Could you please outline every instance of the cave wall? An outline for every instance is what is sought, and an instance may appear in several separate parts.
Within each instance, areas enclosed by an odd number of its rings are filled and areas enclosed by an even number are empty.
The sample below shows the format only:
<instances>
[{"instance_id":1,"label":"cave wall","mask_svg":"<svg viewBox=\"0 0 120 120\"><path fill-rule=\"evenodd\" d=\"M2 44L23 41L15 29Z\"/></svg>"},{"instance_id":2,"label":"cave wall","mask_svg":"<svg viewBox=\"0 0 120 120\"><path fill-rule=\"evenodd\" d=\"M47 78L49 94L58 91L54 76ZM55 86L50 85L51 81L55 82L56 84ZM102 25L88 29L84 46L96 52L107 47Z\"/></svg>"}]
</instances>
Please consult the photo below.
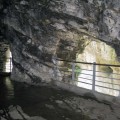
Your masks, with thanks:
<instances>
[{"instance_id":1,"label":"cave wall","mask_svg":"<svg viewBox=\"0 0 120 120\"><path fill-rule=\"evenodd\" d=\"M5 62L7 57L6 54L7 49L8 51L9 45L9 44L7 40L6 39L6 34L5 36L6 31L5 33L6 29L6 28L4 24L4 19L6 15L7 9L6 10L7 6L7 3L9 0L7 2L3 0L0 0L0 71L4 71L5 67Z\"/></svg>"},{"instance_id":2,"label":"cave wall","mask_svg":"<svg viewBox=\"0 0 120 120\"><path fill-rule=\"evenodd\" d=\"M119 51L120 31L120 16L119 12L120 0L105 0L104 1L98 0L41 0L11 0L7 8L7 14L4 20L4 23L7 29L7 40L9 40L11 48L13 59L13 66L12 79L21 81L37 83L41 81L51 81L53 77L52 61L51 60L53 55L56 55L61 58L71 60L76 59L76 54L84 49L86 42L83 38L84 35L88 36L90 40L97 39L105 42L115 48L117 54L119 59Z\"/></svg>"}]
</instances>

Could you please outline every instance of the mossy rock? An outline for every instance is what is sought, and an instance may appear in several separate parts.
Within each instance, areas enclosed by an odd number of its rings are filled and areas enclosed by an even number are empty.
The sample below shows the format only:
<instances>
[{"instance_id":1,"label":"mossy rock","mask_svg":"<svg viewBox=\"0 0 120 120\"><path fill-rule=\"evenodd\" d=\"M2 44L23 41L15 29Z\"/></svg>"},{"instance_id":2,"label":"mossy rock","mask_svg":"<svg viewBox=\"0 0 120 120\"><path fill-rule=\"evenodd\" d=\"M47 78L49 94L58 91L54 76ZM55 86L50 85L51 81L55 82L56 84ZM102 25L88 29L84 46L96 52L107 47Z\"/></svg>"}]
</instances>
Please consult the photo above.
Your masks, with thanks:
<instances>
[{"instance_id":1,"label":"mossy rock","mask_svg":"<svg viewBox=\"0 0 120 120\"><path fill-rule=\"evenodd\" d=\"M101 67L101 69L104 73L105 72L109 74L113 73L113 69L111 67L107 66L103 67Z\"/></svg>"}]
</instances>

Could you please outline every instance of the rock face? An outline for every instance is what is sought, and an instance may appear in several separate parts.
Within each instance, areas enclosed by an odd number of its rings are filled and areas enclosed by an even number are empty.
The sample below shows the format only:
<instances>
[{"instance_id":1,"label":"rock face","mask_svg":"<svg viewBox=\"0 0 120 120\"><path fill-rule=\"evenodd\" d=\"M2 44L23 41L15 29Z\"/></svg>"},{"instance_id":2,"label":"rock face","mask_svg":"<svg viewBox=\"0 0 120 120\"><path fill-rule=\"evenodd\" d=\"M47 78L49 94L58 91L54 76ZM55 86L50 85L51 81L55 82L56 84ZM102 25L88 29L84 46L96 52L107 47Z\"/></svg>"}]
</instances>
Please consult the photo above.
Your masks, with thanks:
<instances>
[{"instance_id":1,"label":"rock face","mask_svg":"<svg viewBox=\"0 0 120 120\"><path fill-rule=\"evenodd\" d=\"M1 25L0 30L0 71L3 71L4 67L4 62L2 62L6 60L6 52L9 46L8 43L8 41L6 41L5 32L5 27L3 23L4 23L4 18L6 14L6 6L7 2L2 0L0 0L0 27Z\"/></svg>"},{"instance_id":2,"label":"rock face","mask_svg":"<svg viewBox=\"0 0 120 120\"><path fill-rule=\"evenodd\" d=\"M72 60L72 59L76 60L76 54L79 52L83 52L87 43L86 42L86 35L90 41L97 39L101 40L112 46L115 50L119 59L120 54L119 52L120 38L120 0L114 0L114 2L111 0L70 0L72 1L66 0L24 0L18 0L10 2L7 11L6 9L7 14L4 20L4 24L7 26L8 32L7 37L10 41L11 49L13 57L13 69L12 78L15 80L37 83L41 80L50 81L53 77L52 61L51 60L53 55L56 55L61 58L66 59Z\"/></svg>"}]
</instances>

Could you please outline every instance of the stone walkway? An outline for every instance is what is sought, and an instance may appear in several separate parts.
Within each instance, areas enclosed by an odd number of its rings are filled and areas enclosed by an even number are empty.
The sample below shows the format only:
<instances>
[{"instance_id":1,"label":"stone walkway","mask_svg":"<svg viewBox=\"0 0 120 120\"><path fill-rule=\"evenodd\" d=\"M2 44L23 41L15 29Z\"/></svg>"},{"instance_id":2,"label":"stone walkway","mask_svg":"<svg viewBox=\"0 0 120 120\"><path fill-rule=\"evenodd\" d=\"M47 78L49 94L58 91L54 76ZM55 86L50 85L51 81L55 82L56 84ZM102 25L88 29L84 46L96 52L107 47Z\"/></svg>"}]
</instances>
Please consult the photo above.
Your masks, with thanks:
<instances>
[{"instance_id":1,"label":"stone walkway","mask_svg":"<svg viewBox=\"0 0 120 120\"><path fill-rule=\"evenodd\" d=\"M52 88L48 86L35 87L35 86L24 85L16 84L14 90L15 88L15 98L16 102L14 106L13 105L1 110L0 111L1 120L120 120L120 106L116 104L101 103L101 102L88 98L84 98L67 91L56 88Z\"/></svg>"},{"instance_id":2,"label":"stone walkway","mask_svg":"<svg viewBox=\"0 0 120 120\"><path fill-rule=\"evenodd\" d=\"M7 109L0 110L0 117L1 115L0 120L47 120L41 117L36 116L32 117L31 117L24 113L21 107L19 106L11 106Z\"/></svg>"}]
</instances>

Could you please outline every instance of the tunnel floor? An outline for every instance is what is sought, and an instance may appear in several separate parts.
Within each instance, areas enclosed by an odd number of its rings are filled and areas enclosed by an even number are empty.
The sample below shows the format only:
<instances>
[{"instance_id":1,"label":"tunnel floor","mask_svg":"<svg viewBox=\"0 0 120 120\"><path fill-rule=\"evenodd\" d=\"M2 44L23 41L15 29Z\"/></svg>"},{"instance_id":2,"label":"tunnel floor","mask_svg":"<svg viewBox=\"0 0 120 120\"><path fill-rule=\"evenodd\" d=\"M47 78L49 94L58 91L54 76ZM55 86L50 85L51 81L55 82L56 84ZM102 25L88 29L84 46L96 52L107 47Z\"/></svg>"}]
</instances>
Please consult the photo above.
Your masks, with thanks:
<instances>
[{"instance_id":1,"label":"tunnel floor","mask_svg":"<svg viewBox=\"0 0 120 120\"><path fill-rule=\"evenodd\" d=\"M103 103L98 103L100 102L87 98L82 98L82 97L75 94L55 87L53 88L49 86L40 86L38 87L30 85L24 83L14 82L9 79L9 78L5 78L0 81L0 106L1 110L5 108L7 108L11 105L15 106L20 105L24 112L30 116L40 116L46 119L47 120L108 120L105 118L109 118L109 116L112 112L113 115L113 110L110 105L107 105ZM115 117L118 118L117 114L115 114L111 117ZM111 119L114 120L118 120L116 119Z\"/></svg>"}]
</instances>

